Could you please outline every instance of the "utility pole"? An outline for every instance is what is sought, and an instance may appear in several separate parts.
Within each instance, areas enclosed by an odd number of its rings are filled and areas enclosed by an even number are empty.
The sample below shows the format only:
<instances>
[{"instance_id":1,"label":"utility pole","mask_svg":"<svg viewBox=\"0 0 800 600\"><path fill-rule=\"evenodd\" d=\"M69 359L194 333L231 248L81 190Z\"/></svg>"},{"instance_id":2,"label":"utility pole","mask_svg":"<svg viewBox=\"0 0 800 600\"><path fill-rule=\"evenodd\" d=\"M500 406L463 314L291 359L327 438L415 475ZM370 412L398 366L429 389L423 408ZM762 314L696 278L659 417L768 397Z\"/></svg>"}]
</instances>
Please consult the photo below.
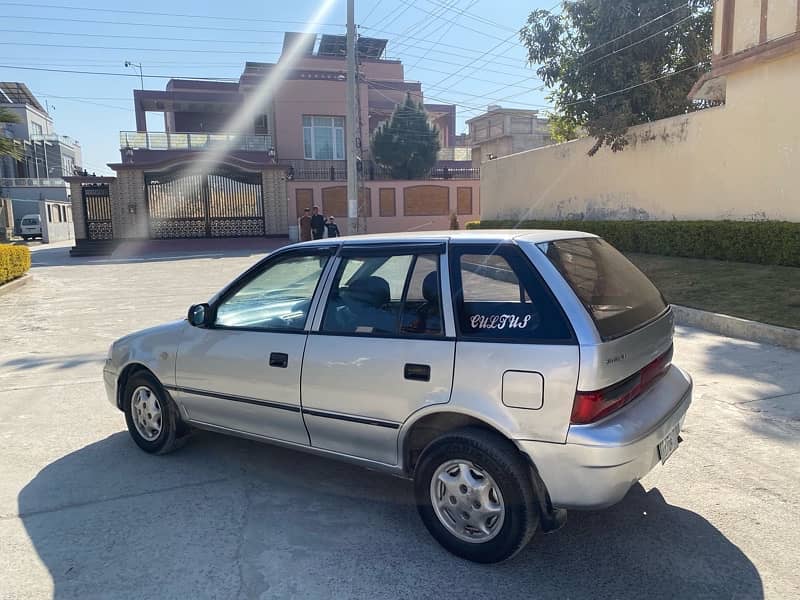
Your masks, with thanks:
<instances>
[{"instance_id":1,"label":"utility pole","mask_svg":"<svg viewBox=\"0 0 800 600\"><path fill-rule=\"evenodd\" d=\"M359 118L357 104L357 97L359 84L357 76L356 61L356 32L354 20L354 0L347 0L347 20L346 53L347 65L346 94L347 114L345 122L346 136L347 168L346 166L347 181L348 231L351 235L359 233L358 204L358 184L357 167L358 153L357 137L358 133L357 122Z\"/></svg>"}]
</instances>

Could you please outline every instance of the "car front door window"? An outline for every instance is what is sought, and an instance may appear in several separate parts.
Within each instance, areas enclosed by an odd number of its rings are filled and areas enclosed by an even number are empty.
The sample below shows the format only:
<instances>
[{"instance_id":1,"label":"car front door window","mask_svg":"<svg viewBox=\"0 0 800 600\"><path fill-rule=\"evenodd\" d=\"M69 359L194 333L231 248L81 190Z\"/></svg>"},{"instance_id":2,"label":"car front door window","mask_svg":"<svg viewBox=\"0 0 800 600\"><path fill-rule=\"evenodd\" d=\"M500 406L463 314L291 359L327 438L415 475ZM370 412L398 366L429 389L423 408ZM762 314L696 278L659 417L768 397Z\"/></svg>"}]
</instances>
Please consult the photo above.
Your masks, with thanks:
<instances>
[{"instance_id":1,"label":"car front door window","mask_svg":"<svg viewBox=\"0 0 800 600\"><path fill-rule=\"evenodd\" d=\"M219 304L216 311L215 327L286 331L299 331L303 329L307 320L312 298L322 273L328 260L328 256L313 255L309 256L292 256L270 265L263 271L251 279Z\"/></svg>"}]
</instances>

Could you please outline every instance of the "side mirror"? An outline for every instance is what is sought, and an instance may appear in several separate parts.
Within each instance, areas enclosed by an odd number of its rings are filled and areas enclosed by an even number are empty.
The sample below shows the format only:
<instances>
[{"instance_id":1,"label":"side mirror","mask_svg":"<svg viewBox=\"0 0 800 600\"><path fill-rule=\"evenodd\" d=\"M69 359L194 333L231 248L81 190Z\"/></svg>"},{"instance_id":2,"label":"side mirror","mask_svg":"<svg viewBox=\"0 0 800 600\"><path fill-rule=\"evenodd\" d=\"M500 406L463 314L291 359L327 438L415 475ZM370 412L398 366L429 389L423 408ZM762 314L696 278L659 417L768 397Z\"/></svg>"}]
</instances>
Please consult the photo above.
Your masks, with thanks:
<instances>
[{"instance_id":1,"label":"side mirror","mask_svg":"<svg viewBox=\"0 0 800 600\"><path fill-rule=\"evenodd\" d=\"M206 303L192 305L189 309L187 317L190 324L196 327L202 327L208 324L208 322L211 313L209 305Z\"/></svg>"}]
</instances>

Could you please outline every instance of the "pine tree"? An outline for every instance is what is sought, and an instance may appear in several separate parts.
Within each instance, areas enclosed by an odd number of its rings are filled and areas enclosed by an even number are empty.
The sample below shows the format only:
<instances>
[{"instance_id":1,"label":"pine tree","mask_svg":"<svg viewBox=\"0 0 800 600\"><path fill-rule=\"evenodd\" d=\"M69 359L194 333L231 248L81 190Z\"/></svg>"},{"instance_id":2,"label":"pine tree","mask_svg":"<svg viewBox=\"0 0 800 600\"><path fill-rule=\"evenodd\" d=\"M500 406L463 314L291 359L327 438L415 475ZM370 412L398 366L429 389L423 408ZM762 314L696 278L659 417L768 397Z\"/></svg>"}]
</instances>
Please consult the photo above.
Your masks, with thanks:
<instances>
[{"instance_id":1,"label":"pine tree","mask_svg":"<svg viewBox=\"0 0 800 600\"><path fill-rule=\"evenodd\" d=\"M416 103L407 95L404 103L396 107L389 121L378 128L373 136L372 143L372 155L376 163L388 169L392 177L398 179L419 179L425 176L435 163L440 146L437 128L428 124L428 118L422 106Z\"/></svg>"}]
</instances>

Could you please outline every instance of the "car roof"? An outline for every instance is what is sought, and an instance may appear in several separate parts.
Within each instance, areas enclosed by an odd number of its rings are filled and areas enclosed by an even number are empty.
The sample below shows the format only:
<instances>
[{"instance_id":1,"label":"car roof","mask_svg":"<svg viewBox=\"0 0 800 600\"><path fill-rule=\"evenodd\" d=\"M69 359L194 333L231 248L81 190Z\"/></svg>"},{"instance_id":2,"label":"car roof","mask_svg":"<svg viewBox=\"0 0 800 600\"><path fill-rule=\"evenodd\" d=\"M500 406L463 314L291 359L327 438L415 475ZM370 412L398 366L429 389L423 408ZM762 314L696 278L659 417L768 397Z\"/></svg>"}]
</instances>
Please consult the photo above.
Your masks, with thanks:
<instances>
[{"instance_id":1,"label":"car roof","mask_svg":"<svg viewBox=\"0 0 800 600\"><path fill-rule=\"evenodd\" d=\"M364 245L384 243L396 244L406 242L413 243L454 241L472 243L499 243L507 241L513 241L529 243L533 244L564 239L571 239L585 237L598 237L593 234L578 231L539 229L480 229L476 230L454 230L386 233L326 238L302 243L303 246L327 245L342 243L349 245Z\"/></svg>"}]
</instances>

